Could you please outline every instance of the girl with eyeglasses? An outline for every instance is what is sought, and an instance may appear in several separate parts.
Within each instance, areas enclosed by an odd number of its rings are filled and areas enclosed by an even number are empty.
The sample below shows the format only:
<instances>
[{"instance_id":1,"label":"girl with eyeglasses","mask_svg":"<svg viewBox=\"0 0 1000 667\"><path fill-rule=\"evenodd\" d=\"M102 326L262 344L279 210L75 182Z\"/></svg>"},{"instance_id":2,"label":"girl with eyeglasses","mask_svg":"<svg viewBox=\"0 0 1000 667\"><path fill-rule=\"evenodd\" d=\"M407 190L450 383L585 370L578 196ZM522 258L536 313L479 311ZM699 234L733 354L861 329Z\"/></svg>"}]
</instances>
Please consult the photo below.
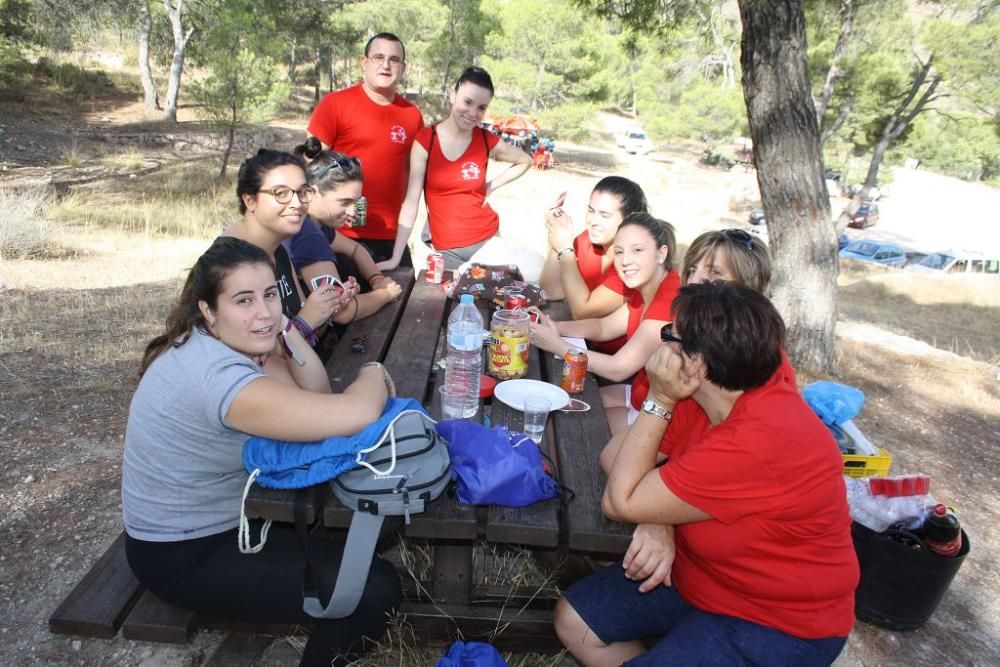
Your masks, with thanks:
<instances>
[{"instance_id":1,"label":"girl with eyeglasses","mask_svg":"<svg viewBox=\"0 0 1000 667\"><path fill-rule=\"evenodd\" d=\"M263 248L274 261L280 298L283 312L307 338L315 346L318 341L318 332L330 319L351 305L359 289L356 281L350 280L344 283L346 289L341 290L332 285L326 285L310 293L307 298L282 242L293 237L299 232L306 217L309 203L316 195L316 191L308 182L303 161L300 157L281 151L262 149L242 163L237 178L237 195L242 218L225 229L222 235L243 239Z\"/></svg>"},{"instance_id":2,"label":"girl with eyeglasses","mask_svg":"<svg viewBox=\"0 0 1000 667\"><path fill-rule=\"evenodd\" d=\"M451 95L450 114L439 124L419 130L411 149L409 180L405 199L400 210L396 240L391 259L377 264L381 270L393 270L400 262L417 215L421 193L425 198L428 216L429 240L434 249L443 254L445 270L455 270L499 231L499 217L486 200L492 192L522 176L531 167L531 158L527 153L506 143L479 126L494 95L493 83L488 73L479 67L469 67L461 74ZM511 167L487 181L488 158L511 163Z\"/></svg>"},{"instance_id":3,"label":"girl with eyeglasses","mask_svg":"<svg viewBox=\"0 0 1000 667\"><path fill-rule=\"evenodd\" d=\"M309 204L308 214L298 234L282 242L302 280L303 287L308 289L313 279L323 275L332 275L340 280L346 276L363 285L362 291L349 306L333 317L333 321L339 324L346 324L373 314L400 295L402 289L395 281L380 272L368 250L357 241L339 232L340 228L349 227L355 218L355 205L362 193L363 177L360 162L356 159L331 150L324 150L318 139L312 137L294 149L295 155L301 155L307 160L306 175L316 194Z\"/></svg>"},{"instance_id":4,"label":"girl with eyeglasses","mask_svg":"<svg viewBox=\"0 0 1000 667\"><path fill-rule=\"evenodd\" d=\"M336 620L315 620L303 611L302 582L306 559L293 525L274 523L263 537L260 521L250 521L247 539L240 539L240 504L248 477L242 458L243 445L252 435L301 443L355 433L378 419L394 390L391 378L379 363L362 367L353 383L340 394L332 394L326 370L309 345L283 316L271 254L251 242L220 236L196 262L166 320L164 331L147 345L140 372L140 380L129 407L122 467L122 511L126 534L126 555L132 572L145 587L173 605L211 616L259 623L313 625L301 661L301 665L343 665L384 633L388 619L400 600L400 582L392 565L375 556L358 609L348 617ZM324 598L331 593L343 554L343 541L310 537L318 582Z\"/></svg>"},{"instance_id":5,"label":"girl with eyeglasses","mask_svg":"<svg viewBox=\"0 0 1000 667\"><path fill-rule=\"evenodd\" d=\"M637 183L621 176L608 176L598 182L591 193L587 209L585 230L576 235L571 217L563 209L565 193L545 215L550 251L543 267L540 282L549 300L567 300L573 319L606 316L626 302L628 291L614 267L612 245L617 228L628 214L648 211L645 194ZM601 342L593 341L592 348L612 355L625 344L625 338Z\"/></svg>"},{"instance_id":6,"label":"girl with eyeglasses","mask_svg":"<svg viewBox=\"0 0 1000 667\"><path fill-rule=\"evenodd\" d=\"M638 413L630 410L631 398L642 392L638 399L640 406L649 387L645 377L645 363L660 344L660 330L672 317L672 302L680 286L680 278L671 265L676 246L673 226L646 213L633 213L623 220L614 237L613 248L615 269L625 286L632 291L627 301L611 313L602 317L556 322L539 310L539 321L532 329L532 342L542 349L562 357L571 346L561 336L579 337L597 341L608 341L625 335L627 343L612 355L593 350L587 350L588 370L599 376L617 383L600 388L602 400L613 434L621 431L634 421Z\"/></svg>"}]
</instances>

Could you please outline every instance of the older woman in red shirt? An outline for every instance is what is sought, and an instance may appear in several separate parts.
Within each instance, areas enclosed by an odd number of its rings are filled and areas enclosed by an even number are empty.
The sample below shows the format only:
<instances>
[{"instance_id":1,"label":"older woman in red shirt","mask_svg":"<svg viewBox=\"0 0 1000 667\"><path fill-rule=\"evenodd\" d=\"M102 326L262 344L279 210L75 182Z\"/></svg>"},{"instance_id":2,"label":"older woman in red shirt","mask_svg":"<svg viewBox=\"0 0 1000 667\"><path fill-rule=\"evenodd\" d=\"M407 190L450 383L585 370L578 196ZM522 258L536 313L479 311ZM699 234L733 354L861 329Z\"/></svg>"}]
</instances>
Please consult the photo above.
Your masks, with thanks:
<instances>
[{"instance_id":1,"label":"older woman in red shirt","mask_svg":"<svg viewBox=\"0 0 1000 667\"><path fill-rule=\"evenodd\" d=\"M576 659L586 665L755 664L798 666L830 665L843 648L854 621L854 591L860 574L853 547L839 450L826 428L780 371L785 330L781 317L766 297L744 285L718 282L684 287L674 303L676 320L662 332L664 342L649 361L650 397L614 458L601 506L612 519L663 527L676 556L660 559L667 572L636 576L623 561L573 584L556 606L556 633ZM661 637L648 651L641 638Z\"/></svg>"}]
</instances>

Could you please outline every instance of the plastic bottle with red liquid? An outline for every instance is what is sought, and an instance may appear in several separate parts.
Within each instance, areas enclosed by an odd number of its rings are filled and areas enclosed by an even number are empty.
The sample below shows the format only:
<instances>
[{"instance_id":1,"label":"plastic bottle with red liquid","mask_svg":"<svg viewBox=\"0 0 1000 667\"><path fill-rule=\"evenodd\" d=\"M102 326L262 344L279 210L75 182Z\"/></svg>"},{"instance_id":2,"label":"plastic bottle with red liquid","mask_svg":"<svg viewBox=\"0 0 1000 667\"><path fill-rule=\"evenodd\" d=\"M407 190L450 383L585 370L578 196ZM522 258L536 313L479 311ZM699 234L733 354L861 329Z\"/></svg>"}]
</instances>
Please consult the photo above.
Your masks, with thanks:
<instances>
[{"instance_id":1,"label":"plastic bottle with red liquid","mask_svg":"<svg viewBox=\"0 0 1000 667\"><path fill-rule=\"evenodd\" d=\"M942 557L954 557L960 552L962 545L962 539L961 528L957 516L943 504L937 504L927 516L923 527L924 541L930 551Z\"/></svg>"}]
</instances>

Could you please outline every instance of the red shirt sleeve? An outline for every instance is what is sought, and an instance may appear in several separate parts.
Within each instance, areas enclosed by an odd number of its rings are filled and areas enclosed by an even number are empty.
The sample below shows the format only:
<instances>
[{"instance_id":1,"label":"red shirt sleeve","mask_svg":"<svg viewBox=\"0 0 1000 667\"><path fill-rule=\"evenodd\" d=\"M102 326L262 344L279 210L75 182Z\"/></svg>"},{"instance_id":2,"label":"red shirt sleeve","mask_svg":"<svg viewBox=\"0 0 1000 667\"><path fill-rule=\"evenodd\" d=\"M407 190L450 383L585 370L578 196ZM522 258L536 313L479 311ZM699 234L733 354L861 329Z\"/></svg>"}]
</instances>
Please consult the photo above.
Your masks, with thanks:
<instances>
[{"instance_id":1,"label":"red shirt sleeve","mask_svg":"<svg viewBox=\"0 0 1000 667\"><path fill-rule=\"evenodd\" d=\"M312 113L307 128L307 132L321 141L327 146L333 145L337 135L337 126L338 110L334 93L325 95Z\"/></svg>"}]
</instances>

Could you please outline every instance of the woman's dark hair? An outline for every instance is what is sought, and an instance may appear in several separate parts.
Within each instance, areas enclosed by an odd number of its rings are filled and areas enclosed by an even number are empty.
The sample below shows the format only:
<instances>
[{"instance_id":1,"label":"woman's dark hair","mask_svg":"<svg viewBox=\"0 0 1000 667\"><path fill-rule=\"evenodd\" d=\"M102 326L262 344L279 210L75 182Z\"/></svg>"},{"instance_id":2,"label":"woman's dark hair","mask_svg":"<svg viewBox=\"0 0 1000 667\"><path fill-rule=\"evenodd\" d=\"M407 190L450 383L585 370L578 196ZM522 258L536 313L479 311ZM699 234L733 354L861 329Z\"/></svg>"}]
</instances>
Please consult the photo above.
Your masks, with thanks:
<instances>
[{"instance_id":1,"label":"woman's dark hair","mask_svg":"<svg viewBox=\"0 0 1000 667\"><path fill-rule=\"evenodd\" d=\"M258 193L267 173L276 168L287 165L297 166L305 171L305 165L301 157L287 152L268 149L260 149L255 156L247 159L241 164L237 178L237 188L236 192L239 203L239 212L242 214L246 212L247 208L242 196L248 194L254 196Z\"/></svg>"},{"instance_id":2,"label":"woman's dark hair","mask_svg":"<svg viewBox=\"0 0 1000 667\"><path fill-rule=\"evenodd\" d=\"M716 281L684 286L672 304L675 316L674 333L680 337L682 350L689 355L700 353L707 368L707 379L723 389L734 391L746 390L761 386L771 378L781 364L781 353L785 346L785 326L780 315L767 297L749 286L737 282Z\"/></svg>"},{"instance_id":3,"label":"woman's dark hair","mask_svg":"<svg viewBox=\"0 0 1000 667\"><path fill-rule=\"evenodd\" d=\"M619 201L619 209L623 218L633 213L648 213L648 203L642 188L632 180L619 176L607 176L599 181L593 189L592 193L606 193L616 196Z\"/></svg>"},{"instance_id":4,"label":"woman's dark hair","mask_svg":"<svg viewBox=\"0 0 1000 667\"><path fill-rule=\"evenodd\" d=\"M324 149L321 142L315 137L309 137L304 143L297 146L292 150L294 154L305 158L308 162L305 168L306 175L310 184L320 192L327 192L336 188L343 183L354 182L363 182L363 177L360 161L356 158L332 150Z\"/></svg>"},{"instance_id":5,"label":"woman's dark hair","mask_svg":"<svg viewBox=\"0 0 1000 667\"><path fill-rule=\"evenodd\" d=\"M663 265L668 272L672 270L673 266L672 262L676 251L676 241L674 228L670 223L656 218L645 212L628 214L619 226L618 231L630 225L640 226L648 231L654 238L657 248L667 245L668 253Z\"/></svg>"},{"instance_id":6,"label":"woman's dark hair","mask_svg":"<svg viewBox=\"0 0 1000 667\"><path fill-rule=\"evenodd\" d=\"M405 46L400 38L393 33L385 32L381 32L371 37L366 43L364 50L364 56L368 58L371 46L375 40L380 39L392 42L395 42L399 44L403 52L403 59L405 63Z\"/></svg>"},{"instance_id":7,"label":"woman's dark hair","mask_svg":"<svg viewBox=\"0 0 1000 667\"><path fill-rule=\"evenodd\" d=\"M204 318L198 306L199 301L205 301L215 311L224 280L232 271L241 266L251 264L265 264L273 268L273 262L268 253L258 246L241 239L230 237L219 237L199 258L189 273L178 300L172 307L166 319L165 333L153 339L147 346L144 353L139 374L144 374L154 360L170 347L179 347L187 342L195 326L205 328Z\"/></svg>"},{"instance_id":8,"label":"woman's dark hair","mask_svg":"<svg viewBox=\"0 0 1000 667\"><path fill-rule=\"evenodd\" d=\"M455 87L456 93L464 83L468 82L488 90L492 96L494 93L494 88L492 80L488 72L480 67L472 66L464 70L457 80Z\"/></svg>"}]
</instances>

